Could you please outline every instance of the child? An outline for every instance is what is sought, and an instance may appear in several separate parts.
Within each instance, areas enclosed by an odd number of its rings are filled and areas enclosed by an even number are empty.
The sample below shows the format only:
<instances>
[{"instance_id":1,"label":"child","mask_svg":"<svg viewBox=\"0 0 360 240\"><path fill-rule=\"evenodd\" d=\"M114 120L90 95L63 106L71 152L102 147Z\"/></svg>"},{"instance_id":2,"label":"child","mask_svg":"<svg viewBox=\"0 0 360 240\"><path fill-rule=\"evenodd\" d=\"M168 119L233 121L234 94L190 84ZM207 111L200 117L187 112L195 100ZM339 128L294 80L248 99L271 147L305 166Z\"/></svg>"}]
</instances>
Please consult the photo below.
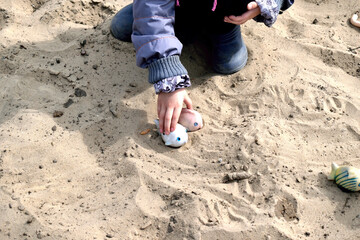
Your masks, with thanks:
<instances>
[{"instance_id":1,"label":"child","mask_svg":"<svg viewBox=\"0 0 360 240\"><path fill-rule=\"evenodd\" d=\"M241 0L138 0L134 0L133 4L128 5L116 14L112 21L110 29L114 37L123 41L132 41L136 50L136 62L138 66L149 69L149 82L153 84L156 92L158 94L157 109L160 125L160 132L168 134L174 130L184 103L188 109L192 109L192 103L185 89L191 85L187 71L180 61L179 56L182 50L182 42L191 42L196 35L205 32L212 44L212 67L217 73L230 74L238 71L246 65L248 55L247 50L241 35L240 25L253 18L257 21L264 22L265 25L270 26L275 22L280 10L285 10L293 4L294 0L255 0L247 4L247 11L239 7L239 13L236 6Z\"/></svg>"}]
</instances>

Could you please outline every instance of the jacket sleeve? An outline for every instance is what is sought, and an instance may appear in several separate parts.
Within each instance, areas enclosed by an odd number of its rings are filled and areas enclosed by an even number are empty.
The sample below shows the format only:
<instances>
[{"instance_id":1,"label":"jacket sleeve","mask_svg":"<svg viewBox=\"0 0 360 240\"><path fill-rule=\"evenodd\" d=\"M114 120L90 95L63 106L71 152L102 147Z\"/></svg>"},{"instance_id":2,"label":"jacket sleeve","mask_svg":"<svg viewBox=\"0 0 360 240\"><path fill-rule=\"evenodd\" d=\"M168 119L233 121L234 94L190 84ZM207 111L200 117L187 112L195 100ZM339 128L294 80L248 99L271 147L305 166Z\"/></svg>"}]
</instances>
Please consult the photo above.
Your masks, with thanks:
<instances>
[{"instance_id":1,"label":"jacket sleeve","mask_svg":"<svg viewBox=\"0 0 360 240\"><path fill-rule=\"evenodd\" d=\"M280 12L280 14L291 6L294 2L294 0L255 0L259 7L261 12L261 14L254 18L255 21L260 22L264 22L265 25L269 27L273 25L277 19L278 16Z\"/></svg>"},{"instance_id":2,"label":"jacket sleeve","mask_svg":"<svg viewBox=\"0 0 360 240\"><path fill-rule=\"evenodd\" d=\"M179 57L182 50L182 44L175 35L174 29L175 15L175 0L134 0L133 7L134 21L133 26L132 41L136 50L136 60L137 66L149 69L149 83L155 83L166 78L187 74L185 67L181 63Z\"/></svg>"}]
</instances>

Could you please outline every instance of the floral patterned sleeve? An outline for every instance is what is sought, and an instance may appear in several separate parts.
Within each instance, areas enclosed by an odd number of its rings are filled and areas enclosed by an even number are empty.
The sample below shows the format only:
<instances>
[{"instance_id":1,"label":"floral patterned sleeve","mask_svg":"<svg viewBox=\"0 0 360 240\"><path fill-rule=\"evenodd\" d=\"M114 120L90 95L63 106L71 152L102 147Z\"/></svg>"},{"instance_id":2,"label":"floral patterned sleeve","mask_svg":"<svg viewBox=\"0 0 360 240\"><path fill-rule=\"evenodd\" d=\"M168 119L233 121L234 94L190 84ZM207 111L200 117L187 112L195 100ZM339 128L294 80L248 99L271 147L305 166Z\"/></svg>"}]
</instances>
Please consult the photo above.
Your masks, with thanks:
<instances>
[{"instance_id":1,"label":"floral patterned sleeve","mask_svg":"<svg viewBox=\"0 0 360 240\"><path fill-rule=\"evenodd\" d=\"M158 94L161 92L169 93L174 91L178 89L189 87L191 86L190 77L187 75L180 75L178 76L172 77L161 80L155 83L154 86L156 94Z\"/></svg>"},{"instance_id":2,"label":"floral patterned sleeve","mask_svg":"<svg viewBox=\"0 0 360 240\"><path fill-rule=\"evenodd\" d=\"M265 25L269 27L273 25L275 22L279 13L279 10L280 8L275 0L255 0L259 7L261 12L261 14L254 19L257 21L263 21Z\"/></svg>"}]
</instances>

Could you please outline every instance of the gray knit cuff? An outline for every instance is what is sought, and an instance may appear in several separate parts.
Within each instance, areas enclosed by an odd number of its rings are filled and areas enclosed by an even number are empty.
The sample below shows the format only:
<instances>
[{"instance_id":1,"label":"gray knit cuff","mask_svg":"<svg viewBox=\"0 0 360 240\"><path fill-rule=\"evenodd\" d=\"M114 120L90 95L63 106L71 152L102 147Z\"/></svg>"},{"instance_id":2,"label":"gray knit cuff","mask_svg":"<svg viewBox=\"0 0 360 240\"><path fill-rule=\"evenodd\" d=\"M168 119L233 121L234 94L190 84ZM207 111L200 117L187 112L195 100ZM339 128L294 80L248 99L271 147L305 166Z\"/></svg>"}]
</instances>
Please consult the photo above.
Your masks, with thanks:
<instances>
[{"instance_id":1,"label":"gray knit cuff","mask_svg":"<svg viewBox=\"0 0 360 240\"><path fill-rule=\"evenodd\" d=\"M187 71L180 61L180 59L178 55L174 55L169 57L159 59L159 60L153 62L148 66L149 70L149 82L154 84L155 83L163 79L180 75L185 75L189 73Z\"/></svg>"}]
</instances>

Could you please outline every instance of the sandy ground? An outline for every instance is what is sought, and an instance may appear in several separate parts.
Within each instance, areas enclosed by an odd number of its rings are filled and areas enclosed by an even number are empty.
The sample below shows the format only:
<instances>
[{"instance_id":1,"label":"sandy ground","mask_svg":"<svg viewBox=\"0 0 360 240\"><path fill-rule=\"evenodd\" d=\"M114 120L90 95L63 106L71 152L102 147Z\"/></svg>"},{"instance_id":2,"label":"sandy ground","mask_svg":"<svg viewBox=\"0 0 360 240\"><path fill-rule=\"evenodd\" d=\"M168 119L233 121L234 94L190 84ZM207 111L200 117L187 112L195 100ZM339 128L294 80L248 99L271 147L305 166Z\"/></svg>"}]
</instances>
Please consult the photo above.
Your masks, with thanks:
<instances>
[{"instance_id":1,"label":"sandy ground","mask_svg":"<svg viewBox=\"0 0 360 240\"><path fill-rule=\"evenodd\" d=\"M0 239L268 239L358 239L360 231L360 193L344 193L326 178L332 162L360 167L360 47L360 29L349 25L349 17L360 8L360 1L297 0L294 6L283 14L271 29L251 21L241 28L250 54L248 65L241 72L227 76L215 74L207 66L198 47L192 45L186 46L181 60L189 70L193 85L189 92L196 108L206 121L205 129L190 134L190 141L180 149L166 148L157 133L153 121L156 117L156 98L152 86L147 83L147 71L136 67L133 44L116 41L109 32L109 24L113 15L131 0L8 0L0 3ZM224 183L223 179L226 174L246 170L252 175L249 179ZM144 136L139 133L149 128L150 132Z\"/></svg>"}]
</instances>

